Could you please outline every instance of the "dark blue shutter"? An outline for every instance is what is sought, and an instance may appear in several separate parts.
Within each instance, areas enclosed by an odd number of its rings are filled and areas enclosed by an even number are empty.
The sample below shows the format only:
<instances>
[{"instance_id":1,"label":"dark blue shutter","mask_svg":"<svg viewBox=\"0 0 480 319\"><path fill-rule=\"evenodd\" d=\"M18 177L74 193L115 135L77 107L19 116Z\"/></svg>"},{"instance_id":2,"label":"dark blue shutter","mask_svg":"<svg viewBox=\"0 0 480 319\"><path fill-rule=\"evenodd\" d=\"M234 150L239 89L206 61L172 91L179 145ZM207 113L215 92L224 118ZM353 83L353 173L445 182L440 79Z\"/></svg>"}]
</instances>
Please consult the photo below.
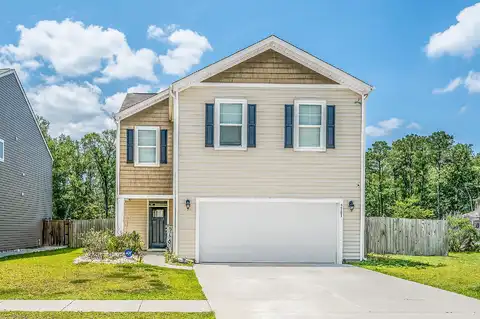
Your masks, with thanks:
<instances>
[{"instance_id":1,"label":"dark blue shutter","mask_svg":"<svg viewBox=\"0 0 480 319\"><path fill-rule=\"evenodd\" d=\"M127 129L127 139L126 137L127 143L127 163L133 163L134 161L134 130L132 129Z\"/></svg>"},{"instance_id":2,"label":"dark blue shutter","mask_svg":"<svg viewBox=\"0 0 480 319\"><path fill-rule=\"evenodd\" d=\"M248 132L247 130L248 135L248 139L247 146L250 147L256 147L256 105L254 104L248 104Z\"/></svg>"},{"instance_id":3,"label":"dark blue shutter","mask_svg":"<svg viewBox=\"0 0 480 319\"><path fill-rule=\"evenodd\" d=\"M167 143L168 137L168 130L164 129L163 128L160 132L160 163L162 164L166 164L167 162L167 147L168 141Z\"/></svg>"},{"instance_id":4,"label":"dark blue shutter","mask_svg":"<svg viewBox=\"0 0 480 319\"><path fill-rule=\"evenodd\" d=\"M214 104L206 104L205 113L205 147L213 147L214 145Z\"/></svg>"},{"instance_id":5,"label":"dark blue shutter","mask_svg":"<svg viewBox=\"0 0 480 319\"><path fill-rule=\"evenodd\" d=\"M327 137L326 135L327 141L327 148L335 148L335 105L327 105Z\"/></svg>"},{"instance_id":6,"label":"dark blue shutter","mask_svg":"<svg viewBox=\"0 0 480 319\"><path fill-rule=\"evenodd\" d=\"M287 148L293 148L293 125L294 109L294 105L285 105L285 130L284 134L285 134L284 140L285 144L284 147Z\"/></svg>"}]
</instances>

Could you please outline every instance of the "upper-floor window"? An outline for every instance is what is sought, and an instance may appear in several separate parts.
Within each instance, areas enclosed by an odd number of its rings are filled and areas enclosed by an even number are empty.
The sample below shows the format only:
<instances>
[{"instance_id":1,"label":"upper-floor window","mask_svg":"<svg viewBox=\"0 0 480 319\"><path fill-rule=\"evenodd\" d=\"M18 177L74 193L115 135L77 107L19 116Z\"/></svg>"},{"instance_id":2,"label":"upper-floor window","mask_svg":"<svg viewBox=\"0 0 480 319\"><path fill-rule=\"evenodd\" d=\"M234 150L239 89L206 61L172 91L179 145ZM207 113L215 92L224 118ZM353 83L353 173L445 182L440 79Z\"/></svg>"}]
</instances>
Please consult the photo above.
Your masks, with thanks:
<instances>
[{"instance_id":1,"label":"upper-floor window","mask_svg":"<svg viewBox=\"0 0 480 319\"><path fill-rule=\"evenodd\" d=\"M135 139L136 151L134 152L135 156L135 165L142 166L152 166L159 165L159 127L141 126L136 126L135 129Z\"/></svg>"},{"instance_id":2,"label":"upper-floor window","mask_svg":"<svg viewBox=\"0 0 480 319\"><path fill-rule=\"evenodd\" d=\"M243 99L215 99L215 127L215 148L230 149L246 149L247 135L247 129L246 125L247 119L247 100Z\"/></svg>"},{"instance_id":3,"label":"upper-floor window","mask_svg":"<svg viewBox=\"0 0 480 319\"><path fill-rule=\"evenodd\" d=\"M0 139L0 162L4 162L4 140L2 139Z\"/></svg>"},{"instance_id":4,"label":"upper-floor window","mask_svg":"<svg viewBox=\"0 0 480 319\"><path fill-rule=\"evenodd\" d=\"M295 135L294 133L295 141L294 146L295 150L308 151L326 151L326 102L318 100L296 100L295 103Z\"/></svg>"}]
</instances>

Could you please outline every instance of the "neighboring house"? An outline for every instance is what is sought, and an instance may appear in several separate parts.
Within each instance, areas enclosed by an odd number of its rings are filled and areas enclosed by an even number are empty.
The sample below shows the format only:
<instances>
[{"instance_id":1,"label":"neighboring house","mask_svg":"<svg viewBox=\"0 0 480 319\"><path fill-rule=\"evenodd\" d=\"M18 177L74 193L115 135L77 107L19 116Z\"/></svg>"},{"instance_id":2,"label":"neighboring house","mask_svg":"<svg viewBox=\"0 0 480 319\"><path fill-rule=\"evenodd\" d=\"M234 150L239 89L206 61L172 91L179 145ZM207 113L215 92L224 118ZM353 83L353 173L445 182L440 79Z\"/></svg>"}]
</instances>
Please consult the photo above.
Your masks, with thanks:
<instances>
[{"instance_id":1,"label":"neighboring house","mask_svg":"<svg viewBox=\"0 0 480 319\"><path fill-rule=\"evenodd\" d=\"M118 131L117 164L117 232L137 230L143 236L147 250L166 247L164 225L173 225L173 250L178 255L193 258L198 262L310 262L341 263L345 260L360 260L364 254L364 153L365 101L373 87L273 35L171 84L169 88L156 94L128 94L117 118Z\"/></svg>"},{"instance_id":2,"label":"neighboring house","mask_svg":"<svg viewBox=\"0 0 480 319\"><path fill-rule=\"evenodd\" d=\"M52 158L46 142L16 72L11 69L0 69L0 251L14 249L34 247L41 245L43 225L41 221L45 218L51 218L52 208Z\"/></svg>"}]
</instances>

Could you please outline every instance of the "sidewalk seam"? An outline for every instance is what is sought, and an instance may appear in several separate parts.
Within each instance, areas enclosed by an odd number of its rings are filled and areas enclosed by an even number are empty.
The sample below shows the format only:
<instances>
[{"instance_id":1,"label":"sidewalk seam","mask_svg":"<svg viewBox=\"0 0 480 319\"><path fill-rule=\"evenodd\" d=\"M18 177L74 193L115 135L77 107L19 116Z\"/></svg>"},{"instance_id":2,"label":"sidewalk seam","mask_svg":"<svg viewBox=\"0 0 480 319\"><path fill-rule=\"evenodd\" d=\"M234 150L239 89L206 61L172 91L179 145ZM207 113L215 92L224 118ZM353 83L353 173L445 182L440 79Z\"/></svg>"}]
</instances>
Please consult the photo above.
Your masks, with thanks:
<instances>
[{"instance_id":1,"label":"sidewalk seam","mask_svg":"<svg viewBox=\"0 0 480 319\"><path fill-rule=\"evenodd\" d=\"M63 311L75 301L76 300L73 300L64 307L59 311Z\"/></svg>"},{"instance_id":2,"label":"sidewalk seam","mask_svg":"<svg viewBox=\"0 0 480 319\"><path fill-rule=\"evenodd\" d=\"M141 300L140 304L137 310L137 312L140 312L141 307L143 304L144 300Z\"/></svg>"}]
</instances>

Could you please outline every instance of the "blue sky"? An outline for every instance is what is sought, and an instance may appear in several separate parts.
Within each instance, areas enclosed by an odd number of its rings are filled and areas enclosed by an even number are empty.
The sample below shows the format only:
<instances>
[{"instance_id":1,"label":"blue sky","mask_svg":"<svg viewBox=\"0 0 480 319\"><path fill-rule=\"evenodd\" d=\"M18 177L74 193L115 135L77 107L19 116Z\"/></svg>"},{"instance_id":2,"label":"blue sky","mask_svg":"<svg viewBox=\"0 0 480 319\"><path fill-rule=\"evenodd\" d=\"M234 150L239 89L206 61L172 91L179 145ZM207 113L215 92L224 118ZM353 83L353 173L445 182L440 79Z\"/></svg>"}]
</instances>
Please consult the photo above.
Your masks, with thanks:
<instances>
[{"instance_id":1,"label":"blue sky","mask_svg":"<svg viewBox=\"0 0 480 319\"><path fill-rule=\"evenodd\" d=\"M390 141L409 133L428 134L436 130L444 130L454 135L458 142L474 144L479 151L480 85L480 65L480 5L474 6L476 1L372 1L243 1L239 2L215 1L45 1L30 1L28 6L20 1L4 2L0 24L0 67L13 66L22 73L23 81L35 110L51 121L53 134L66 133L78 137L87 131L98 130L112 125L105 114L117 108L126 91L150 90L156 91L174 80L251 44L269 35L274 34L375 86L367 105L367 122L369 135L368 144L379 139ZM89 26L96 26L96 32L85 32ZM81 55L95 57L86 61ZM456 78L448 90L442 90ZM464 14L457 19L457 15L465 9ZM44 36L50 39L43 43Z\"/></svg>"}]
</instances>

